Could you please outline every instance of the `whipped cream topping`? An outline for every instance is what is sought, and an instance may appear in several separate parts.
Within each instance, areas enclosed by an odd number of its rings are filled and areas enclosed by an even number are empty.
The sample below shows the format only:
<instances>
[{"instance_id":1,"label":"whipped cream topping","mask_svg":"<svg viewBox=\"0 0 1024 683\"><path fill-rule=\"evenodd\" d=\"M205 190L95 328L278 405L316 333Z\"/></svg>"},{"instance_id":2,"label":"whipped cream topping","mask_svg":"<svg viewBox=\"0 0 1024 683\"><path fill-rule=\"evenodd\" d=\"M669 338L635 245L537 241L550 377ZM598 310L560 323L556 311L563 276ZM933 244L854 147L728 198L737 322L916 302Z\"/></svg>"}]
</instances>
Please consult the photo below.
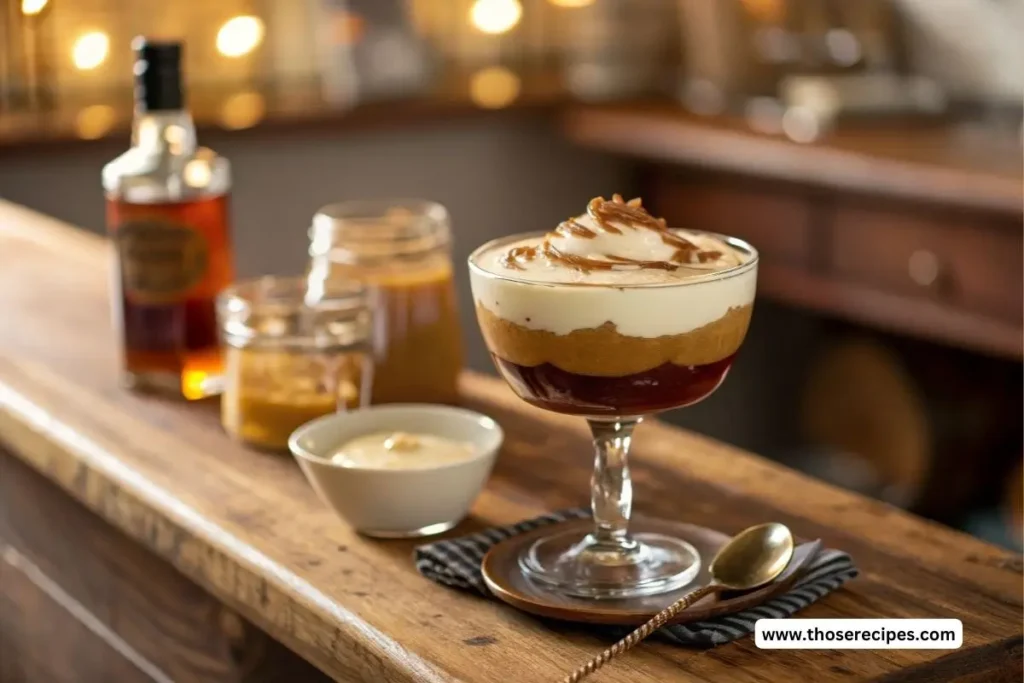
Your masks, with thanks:
<instances>
[{"instance_id":1,"label":"whipped cream topping","mask_svg":"<svg viewBox=\"0 0 1024 683\"><path fill-rule=\"evenodd\" d=\"M726 244L709 236L698 236L667 228L664 219L652 217L644 208L639 197L626 202L617 193L612 199L594 198L588 204L586 214L566 220L550 233L512 246L500 259L500 265L509 270L532 271L567 269L586 274L596 271L635 271L656 270L668 272L678 271L704 273L738 265L742 262L738 254ZM553 276L551 281L564 281L564 277Z\"/></svg>"},{"instance_id":2,"label":"whipped cream topping","mask_svg":"<svg viewBox=\"0 0 1024 683\"><path fill-rule=\"evenodd\" d=\"M610 200L592 199L585 215L566 221L551 233L499 240L481 247L469 259L474 303L500 318L532 330L543 330L559 335L612 323L622 335L648 338L688 332L718 320L731 310L754 303L757 269L753 251L736 249L713 235L667 228L662 220L650 216L636 199L626 203L617 195ZM715 272L735 267L737 271L715 277Z\"/></svg>"}]
</instances>

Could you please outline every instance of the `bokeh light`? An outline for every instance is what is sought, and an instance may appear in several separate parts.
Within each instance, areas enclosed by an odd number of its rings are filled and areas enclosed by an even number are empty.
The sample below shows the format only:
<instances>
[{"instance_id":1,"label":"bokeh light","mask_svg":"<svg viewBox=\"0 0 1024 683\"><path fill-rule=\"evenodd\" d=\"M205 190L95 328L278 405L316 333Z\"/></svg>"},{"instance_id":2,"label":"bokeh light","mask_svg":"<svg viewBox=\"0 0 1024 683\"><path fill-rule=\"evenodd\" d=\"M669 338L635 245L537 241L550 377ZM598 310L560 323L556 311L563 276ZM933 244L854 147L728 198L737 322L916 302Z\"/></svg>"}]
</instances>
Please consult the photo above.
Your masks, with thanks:
<instances>
[{"instance_id":1,"label":"bokeh light","mask_svg":"<svg viewBox=\"0 0 1024 683\"><path fill-rule=\"evenodd\" d=\"M480 70L473 74L469 84L471 100L479 107L489 109L499 109L510 105L519 95L521 88L521 80L515 73L504 67L492 66Z\"/></svg>"},{"instance_id":2,"label":"bokeh light","mask_svg":"<svg viewBox=\"0 0 1024 683\"><path fill-rule=\"evenodd\" d=\"M81 138L91 140L103 137L111 130L117 118L115 110L110 105L98 104L85 107L76 114L74 126L76 134Z\"/></svg>"},{"instance_id":3,"label":"bokeh light","mask_svg":"<svg viewBox=\"0 0 1024 683\"><path fill-rule=\"evenodd\" d=\"M220 117L220 123L225 129L238 130L249 128L255 125L263 118L265 111L265 100L262 94L254 91L244 91L232 95L225 100L221 108Z\"/></svg>"},{"instance_id":4,"label":"bokeh light","mask_svg":"<svg viewBox=\"0 0 1024 683\"><path fill-rule=\"evenodd\" d=\"M470 23L483 33L492 34L500 34L508 32L518 24L522 15L522 6L518 0L476 0L470 9Z\"/></svg>"},{"instance_id":5,"label":"bokeh light","mask_svg":"<svg viewBox=\"0 0 1024 683\"><path fill-rule=\"evenodd\" d=\"M243 56L253 51L262 41L264 34L264 24L258 17L245 15L233 17L223 24L217 34L216 41L216 48L222 55L233 58Z\"/></svg>"},{"instance_id":6,"label":"bokeh light","mask_svg":"<svg viewBox=\"0 0 1024 683\"><path fill-rule=\"evenodd\" d=\"M109 38L106 33L99 31L93 31L81 35L75 42L72 49L72 60L75 67L80 70L91 70L101 65L106 59L109 53Z\"/></svg>"},{"instance_id":7,"label":"bokeh light","mask_svg":"<svg viewBox=\"0 0 1024 683\"><path fill-rule=\"evenodd\" d=\"M188 185L195 188L204 188L209 185L212 178L212 170L209 163L206 159L193 159L185 164L183 171L183 178Z\"/></svg>"},{"instance_id":8,"label":"bokeh light","mask_svg":"<svg viewBox=\"0 0 1024 683\"><path fill-rule=\"evenodd\" d=\"M48 0L22 0L21 5L21 10L24 15L29 16L38 14L46 7Z\"/></svg>"}]
</instances>

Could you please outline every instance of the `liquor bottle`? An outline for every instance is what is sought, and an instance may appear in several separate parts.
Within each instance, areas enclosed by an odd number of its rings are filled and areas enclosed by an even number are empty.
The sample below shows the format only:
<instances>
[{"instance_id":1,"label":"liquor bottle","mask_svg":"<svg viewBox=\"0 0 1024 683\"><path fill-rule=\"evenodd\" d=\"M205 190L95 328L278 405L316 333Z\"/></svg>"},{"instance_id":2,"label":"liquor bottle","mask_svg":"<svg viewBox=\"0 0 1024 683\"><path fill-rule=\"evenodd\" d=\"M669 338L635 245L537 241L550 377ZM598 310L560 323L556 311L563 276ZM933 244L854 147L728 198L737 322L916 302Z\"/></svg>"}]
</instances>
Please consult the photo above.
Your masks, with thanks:
<instances>
[{"instance_id":1,"label":"liquor bottle","mask_svg":"<svg viewBox=\"0 0 1024 683\"><path fill-rule=\"evenodd\" d=\"M123 384L133 389L175 395L190 399L201 398L203 380L222 371L214 301L217 293L233 281L233 253L229 225L230 166L227 160L207 148L197 146L194 123L185 103L181 66L182 44L136 38L132 45L135 52L135 110L131 148L105 166L102 173L107 209L107 225L116 261L113 294L114 319L122 337Z\"/></svg>"}]
</instances>

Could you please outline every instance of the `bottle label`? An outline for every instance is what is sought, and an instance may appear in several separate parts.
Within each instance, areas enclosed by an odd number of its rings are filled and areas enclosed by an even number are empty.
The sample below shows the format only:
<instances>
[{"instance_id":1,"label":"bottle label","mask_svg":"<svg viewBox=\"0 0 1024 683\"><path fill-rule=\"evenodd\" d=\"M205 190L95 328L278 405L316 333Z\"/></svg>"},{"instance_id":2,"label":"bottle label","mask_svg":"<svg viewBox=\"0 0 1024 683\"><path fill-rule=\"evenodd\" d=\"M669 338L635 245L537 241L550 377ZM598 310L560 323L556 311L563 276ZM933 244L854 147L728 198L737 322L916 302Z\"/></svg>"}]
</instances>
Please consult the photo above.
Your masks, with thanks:
<instances>
[{"instance_id":1,"label":"bottle label","mask_svg":"<svg viewBox=\"0 0 1024 683\"><path fill-rule=\"evenodd\" d=\"M169 303L179 300L204 279L207 270L209 253L207 241L201 233L184 225L168 221L146 219L125 221L113 234L120 262L124 291L131 299L145 303Z\"/></svg>"}]
</instances>

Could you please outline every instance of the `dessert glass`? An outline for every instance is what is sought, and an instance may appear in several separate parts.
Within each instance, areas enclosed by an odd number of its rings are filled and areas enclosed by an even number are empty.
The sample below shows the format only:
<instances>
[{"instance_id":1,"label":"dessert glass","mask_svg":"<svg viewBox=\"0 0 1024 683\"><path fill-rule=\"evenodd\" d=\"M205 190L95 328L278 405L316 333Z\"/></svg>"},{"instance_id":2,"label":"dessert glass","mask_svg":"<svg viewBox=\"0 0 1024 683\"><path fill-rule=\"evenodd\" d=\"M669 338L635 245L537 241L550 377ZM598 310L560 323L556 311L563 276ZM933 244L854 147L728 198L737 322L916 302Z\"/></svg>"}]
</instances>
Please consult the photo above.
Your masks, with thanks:
<instances>
[{"instance_id":1,"label":"dessert glass","mask_svg":"<svg viewBox=\"0 0 1024 683\"><path fill-rule=\"evenodd\" d=\"M595 528L589 533L553 530L525 550L518 564L525 575L551 590L576 597L618 599L670 591L690 583L701 567L697 550L679 536L675 522L646 518L630 521L633 499L628 457L633 431L645 416L697 403L711 394L724 380L748 327L756 285L758 254L746 241L688 230L686 234L716 238L737 252L740 264L670 282L633 284L551 283L532 280L517 271L492 267L494 258L483 258L544 233L522 234L488 242L468 257L472 290L481 330L499 372L519 397L540 408L587 418L592 433L595 455L590 497Z\"/></svg>"}]
</instances>

